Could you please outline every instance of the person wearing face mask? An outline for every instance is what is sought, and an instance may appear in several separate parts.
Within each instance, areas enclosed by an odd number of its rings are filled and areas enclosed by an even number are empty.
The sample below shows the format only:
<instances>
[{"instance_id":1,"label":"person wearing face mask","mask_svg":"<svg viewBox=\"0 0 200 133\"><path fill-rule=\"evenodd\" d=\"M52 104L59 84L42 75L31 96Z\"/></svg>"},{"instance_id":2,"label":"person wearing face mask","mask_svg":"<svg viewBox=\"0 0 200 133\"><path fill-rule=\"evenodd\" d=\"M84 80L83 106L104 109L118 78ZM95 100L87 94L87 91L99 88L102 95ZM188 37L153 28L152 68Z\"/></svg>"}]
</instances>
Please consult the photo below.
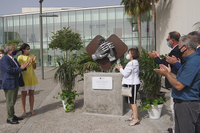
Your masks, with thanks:
<instances>
[{"instance_id":1,"label":"person wearing face mask","mask_svg":"<svg viewBox=\"0 0 200 133\"><path fill-rule=\"evenodd\" d=\"M34 72L34 69L36 69L36 56L35 56L32 54L30 54L30 46L28 44L24 43L23 43L21 47L20 47L18 51L22 51L22 55L18 56L18 60L19 64L23 64L25 62L30 61L30 65L27 69L27 71L23 72L22 73L22 77L23 75L25 85L24 86L19 88L19 91L21 91L21 100L20 98L22 109L22 116L24 117L28 116L27 115L25 107L27 92L28 90L29 96L30 112L33 116L34 115L36 114L34 110L33 111L34 99L34 90L38 88L39 88L38 81L36 76Z\"/></svg>"},{"instance_id":2,"label":"person wearing face mask","mask_svg":"<svg viewBox=\"0 0 200 133\"><path fill-rule=\"evenodd\" d=\"M166 60L171 64L173 64L176 69L179 70L182 65L180 61L173 57L168 57L170 56L166 57ZM197 51L200 56L200 32L196 31L193 31L187 34L193 36L197 39L198 44L197 47ZM198 120L196 124L196 126L195 133L200 133L200 113L198 119ZM182 50L184 46L182 46L179 51L179 54L182 55L184 54L185 50L181 52L181 48ZM200 94L199 95L200 97Z\"/></svg>"},{"instance_id":3,"label":"person wearing face mask","mask_svg":"<svg viewBox=\"0 0 200 133\"><path fill-rule=\"evenodd\" d=\"M171 57L173 56L174 57L177 59L182 60L182 58L178 53L178 44L180 36L180 32L179 34L177 31L174 31L170 32L167 39L166 38L167 44L171 49L172 47L172 49L168 56ZM154 51L152 52L148 52L149 56L152 58L154 58L154 61L158 64L164 64L166 66L170 65L171 67L171 72L175 74L177 74L178 70L171 64L165 60L160 58L160 56L158 52ZM174 131L175 126L174 115L174 104L172 96L170 99L170 107L172 111L172 114L173 124L172 128L168 128L169 133L173 133ZM165 78L165 86L167 89L171 89L172 87L172 86L169 82L167 78Z\"/></svg>"},{"instance_id":4,"label":"person wearing face mask","mask_svg":"<svg viewBox=\"0 0 200 133\"><path fill-rule=\"evenodd\" d=\"M166 61L173 65L174 65L174 67L178 70L182 65L180 61L181 60L179 60L176 58L167 56L166 59ZM200 56L200 32L196 31L191 31L193 32L188 33L188 35L192 35L193 36L197 39L198 43L197 47L197 51L199 54Z\"/></svg>"},{"instance_id":5,"label":"person wearing face mask","mask_svg":"<svg viewBox=\"0 0 200 133\"><path fill-rule=\"evenodd\" d=\"M153 69L159 74L165 76L173 87L172 90L172 95L174 103L175 119L175 133L196 133L195 130L197 123L200 110L200 88L199 90L200 82L200 56L198 52L196 52L197 45L198 43L195 37L190 35L186 35L181 37L178 46L178 52L183 58L183 63L178 72L177 75L176 75L171 72L170 64L168 67L163 65L160 65L160 69Z\"/></svg>"},{"instance_id":6,"label":"person wearing face mask","mask_svg":"<svg viewBox=\"0 0 200 133\"><path fill-rule=\"evenodd\" d=\"M126 102L128 103L131 108L132 112L132 116L126 120L131 121L133 122L129 123L129 126L131 126L139 124L138 114L136 102L137 97L137 93L139 89L140 85L139 72L139 64L137 60L137 57L138 59L140 54L137 47L135 48L130 48L128 51L128 55L127 53L126 59L130 60L127 65L126 65L124 69L123 68L121 65L116 65L115 68L117 68L123 76L122 83L123 86L128 86L132 87L132 97L125 97Z\"/></svg>"},{"instance_id":7,"label":"person wearing face mask","mask_svg":"<svg viewBox=\"0 0 200 133\"><path fill-rule=\"evenodd\" d=\"M18 53L12 45L6 45L4 49L5 56L1 59L0 67L3 79L2 77L2 80L1 89L3 89L5 93L7 110L7 123L14 124L18 124L19 122L17 121L22 120L23 120L23 118L15 116L14 106L16 102L18 93L18 90L19 86L24 86L23 78L21 72L25 70L28 67L29 63L30 62L26 62L20 66L17 60L13 57Z\"/></svg>"}]
</instances>

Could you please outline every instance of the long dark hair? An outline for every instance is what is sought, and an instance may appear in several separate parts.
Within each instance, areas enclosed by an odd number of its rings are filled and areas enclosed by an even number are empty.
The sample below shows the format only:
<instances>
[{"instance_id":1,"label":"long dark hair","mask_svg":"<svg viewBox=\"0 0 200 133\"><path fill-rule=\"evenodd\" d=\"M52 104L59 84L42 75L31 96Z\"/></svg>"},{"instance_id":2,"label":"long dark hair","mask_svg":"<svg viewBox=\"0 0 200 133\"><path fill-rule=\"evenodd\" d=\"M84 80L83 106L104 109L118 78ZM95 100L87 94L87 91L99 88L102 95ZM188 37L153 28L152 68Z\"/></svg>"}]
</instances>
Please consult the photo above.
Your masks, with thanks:
<instances>
[{"instance_id":1,"label":"long dark hair","mask_svg":"<svg viewBox=\"0 0 200 133\"><path fill-rule=\"evenodd\" d=\"M23 49L24 51L27 47L31 47L26 43L23 43L21 47L16 51L19 51L17 52L22 51L22 54L24 54L24 53Z\"/></svg>"}]
</instances>

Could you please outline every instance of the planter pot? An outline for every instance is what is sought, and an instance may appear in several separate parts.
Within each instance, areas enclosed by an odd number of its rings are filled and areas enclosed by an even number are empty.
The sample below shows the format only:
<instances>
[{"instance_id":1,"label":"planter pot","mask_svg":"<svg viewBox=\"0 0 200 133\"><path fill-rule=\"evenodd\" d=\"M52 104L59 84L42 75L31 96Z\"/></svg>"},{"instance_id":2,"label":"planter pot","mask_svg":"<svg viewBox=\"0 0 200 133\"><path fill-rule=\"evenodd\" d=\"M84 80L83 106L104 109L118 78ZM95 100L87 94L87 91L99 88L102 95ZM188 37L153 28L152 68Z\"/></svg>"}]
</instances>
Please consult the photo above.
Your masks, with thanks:
<instances>
[{"instance_id":1,"label":"planter pot","mask_svg":"<svg viewBox=\"0 0 200 133\"><path fill-rule=\"evenodd\" d=\"M146 93L141 90L138 91L140 95L140 99L142 100L144 98L151 98L151 97L150 93Z\"/></svg>"},{"instance_id":2,"label":"planter pot","mask_svg":"<svg viewBox=\"0 0 200 133\"><path fill-rule=\"evenodd\" d=\"M147 111L149 115L149 118L154 119L159 119L160 118L163 106L163 104L161 104L157 106L152 105L152 109L148 109Z\"/></svg>"},{"instance_id":3,"label":"planter pot","mask_svg":"<svg viewBox=\"0 0 200 133\"><path fill-rule=\"evenodd\" d=\"M65 102L65 100L62 100L62 102L64 110L66 109L66 105L64 104ZM75 105L75 101L74 99L74 104L70 105L70 107ZM66 98L66 100L67 100L67 99Z\"/></svg>"}]
</instances>

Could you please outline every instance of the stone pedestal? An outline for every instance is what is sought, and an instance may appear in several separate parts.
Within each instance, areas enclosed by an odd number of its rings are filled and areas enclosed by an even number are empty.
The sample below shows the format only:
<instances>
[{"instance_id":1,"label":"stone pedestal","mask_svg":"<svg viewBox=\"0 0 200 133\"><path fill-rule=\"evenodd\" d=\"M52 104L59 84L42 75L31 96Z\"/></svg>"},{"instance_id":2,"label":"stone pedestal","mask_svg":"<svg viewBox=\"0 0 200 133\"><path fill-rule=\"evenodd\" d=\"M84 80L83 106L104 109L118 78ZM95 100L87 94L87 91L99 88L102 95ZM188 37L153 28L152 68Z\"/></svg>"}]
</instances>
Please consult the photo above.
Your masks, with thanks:
<instances>
[{"instance_id":1,"label":"stone pedestal","mask_svg":"<svg viewBox=\"0 0 200 133\"><path fill-rule=\"evenodd\" d=\"M126 103L125 102L124 98L121 94L121 90L122 74L118 73L101 73L91 72L93 73L88 73L84 74L84 107L86 112L102 114L114 115L118 115L122 116L123 115L130 109L128 104ZM92 77L112 77L112 89L93 89L92 86Z\"/></svg>"}]
</instances>

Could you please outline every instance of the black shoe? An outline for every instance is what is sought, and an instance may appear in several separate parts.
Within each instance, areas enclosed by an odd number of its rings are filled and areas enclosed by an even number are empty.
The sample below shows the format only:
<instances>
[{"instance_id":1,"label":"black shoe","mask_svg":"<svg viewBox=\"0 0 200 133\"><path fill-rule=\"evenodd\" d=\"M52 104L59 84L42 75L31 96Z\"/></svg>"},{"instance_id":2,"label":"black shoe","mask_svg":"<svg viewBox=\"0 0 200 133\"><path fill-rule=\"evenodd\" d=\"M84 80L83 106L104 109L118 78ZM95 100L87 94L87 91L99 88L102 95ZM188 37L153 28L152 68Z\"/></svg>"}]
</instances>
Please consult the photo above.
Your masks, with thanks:
<instances>
[{"instance_id":1,"label":"black shoe","mask_svg":"<svg viewBox=\"0 0 200 133\"><path fill-rule=\"evenodd\" d=\"M23 118L22 117L18 117L14 115L14 118L12 118L18 121L19 120L23 120Z\"/></svg>"},{"instance_id":2,"label":"black shoe","mask_svg":"<svg viewBox=\"0 0 200 133\"><path fill-rule=\"evenodd\" d=\"M8 120L7 118L7 123L13 124L17 124L20 123L16 120L14 119Z\"/></svg>"}]
</instances>

